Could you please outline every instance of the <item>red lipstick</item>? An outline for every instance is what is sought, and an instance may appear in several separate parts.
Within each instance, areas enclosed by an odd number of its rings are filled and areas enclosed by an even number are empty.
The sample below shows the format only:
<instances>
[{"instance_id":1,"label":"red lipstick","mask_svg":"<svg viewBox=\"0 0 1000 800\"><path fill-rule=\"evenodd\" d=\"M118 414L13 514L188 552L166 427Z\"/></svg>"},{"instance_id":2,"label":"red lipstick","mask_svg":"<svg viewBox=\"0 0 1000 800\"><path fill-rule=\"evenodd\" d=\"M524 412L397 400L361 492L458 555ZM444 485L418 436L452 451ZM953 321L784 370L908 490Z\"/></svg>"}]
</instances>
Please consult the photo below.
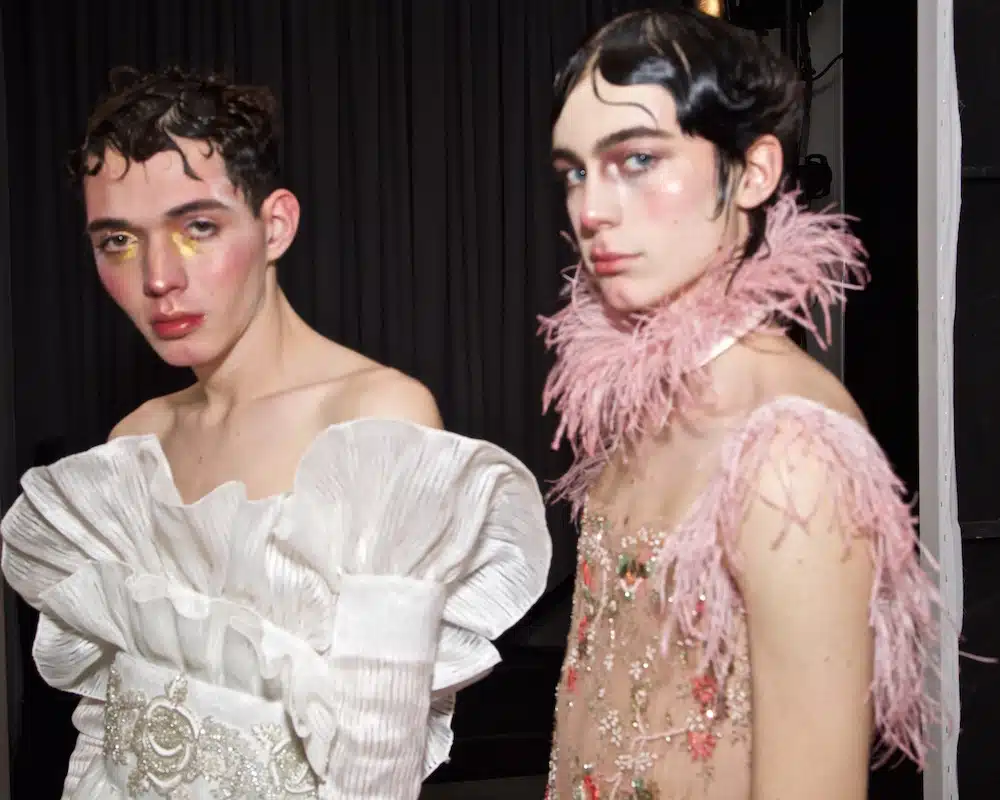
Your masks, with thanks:
<instances>
[{"instance_id":1,"label":"red lipstick","mask_svg":"<svg viewBox=\"0 0 1000 800\"><path fill-rule=\"evenodd\" d=\"M200 327L204 319L204 315L196 314L174 313L176 314L157 314L153 316L151 322L153 330L160 339L171 340L183 338Z\"/></svg>"}]
</instances>

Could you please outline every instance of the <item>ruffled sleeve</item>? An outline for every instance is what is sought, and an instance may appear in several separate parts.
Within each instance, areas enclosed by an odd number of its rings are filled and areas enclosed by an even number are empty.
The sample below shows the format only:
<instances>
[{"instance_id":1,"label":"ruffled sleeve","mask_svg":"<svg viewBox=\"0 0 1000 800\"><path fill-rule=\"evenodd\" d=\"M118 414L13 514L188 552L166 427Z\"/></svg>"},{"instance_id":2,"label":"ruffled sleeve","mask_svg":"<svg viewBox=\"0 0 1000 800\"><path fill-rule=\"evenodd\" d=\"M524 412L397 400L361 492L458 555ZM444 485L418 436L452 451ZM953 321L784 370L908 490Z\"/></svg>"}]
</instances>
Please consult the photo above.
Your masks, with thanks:
<instances>
[{"instance_id":1,"label":"ruffled sleeve","mask_svg":"<svg viewBox=\"0 0 1000 800\"><path fill-rule=\"evenodd\" d=\"M101 758L103 695L110 650L100 635L83 636L57 609L63 605L60 587L69 589L68 597L80 599L70 584L87 581L91 563L131 564L142 570L158 571L163 565L149 537L134 534L151 530L150 511L143 484L143 467L152 467L148 452L137 451L122 443L111 443L47 466L29 470L22 479L23 491L2 520L2 572L13 589L40 614L32 652L41 677L54 687L84 695L72 718L79 735L69 766L63 796L72 797L77 785L94 761ZM115 640L105 620L95 620L95 627Z\"/></svg>"},{"instance_id":2,"label":"ruffled sleeve","mask_svg":"<svg viewBox=\"0 0 1000 800\"><path fill-rule=\"evenodd\" d=\"M158 442L152 437L127 437L25 474L22 494L2 521L4 575L14 589L41 613L33 652L40 674L51 685L84 697L75 720L81 733L66 788L69 794L84 772L90 788L102 762L100 715L117 653L216 688L281 703L317 781L321 798L417 798L422 780L447 757L453 739L450 725L458 690L484 677L500 659L491 641L521 618L544 591L551 553L542 499L533 475L510 454L488 443L403 422L360 420L329 428L314 440L299 464L292 491L250 502L241 483L224 484L194 504L182 503Z\"/></svg>"},{"instance_id":3,"label":"ruffled sleeve","mask_svg":"<svg viewBox=\"0 0 1000 800\"><path fill-rule=\"evenodd\" d=\"M504 451L487 443L407 424L382 423L339 427L308 460L300 477L306 513L318 520L344 549L334 557L339 575L339 598L329 652L333 694L312 700L311 720L336 719L336 737L307 742L311 762L322 777L325 798L417 798L423 778L446 758L452 739L450 721L456 691L485 676L500 658L489 642L525 614L543 591L551 555L542 499L531 472ZM337 531L351 531L344 540Z\"/></svg>"},{"instance_id":4,"label":"ruffled sleeve","mask_svg":"<svg viewBox=\"0 0 1000 800\"><path fill-rule=\"evenodd\" d=\"M775 442L792 440L804 446L811 457L826 466L829 488L844 536L868 541L875 568L869 615L875 643L874 677L871 690L876 725L887 756L899 750L920 765L925 762L930 724L941 718L941 708L924 687L926 668L937 669L934 655L939 631L933 610L940 603L937 588L921 562L922 549L916 531L916 521L905 499L905 489L872 435L855 421L802 398L781 398L759 408L725 444L720 471L677 536L666 541L660 559L664 588L671 596L664 646L669 646L670 632L678 630L703 645L702 669L711 669L721 678L730 672L733 656L735 612L741 605L733 575L741 569L739 543L744 515L754 498L755 477L773 455Z\"/></svg>"}]
</instances>

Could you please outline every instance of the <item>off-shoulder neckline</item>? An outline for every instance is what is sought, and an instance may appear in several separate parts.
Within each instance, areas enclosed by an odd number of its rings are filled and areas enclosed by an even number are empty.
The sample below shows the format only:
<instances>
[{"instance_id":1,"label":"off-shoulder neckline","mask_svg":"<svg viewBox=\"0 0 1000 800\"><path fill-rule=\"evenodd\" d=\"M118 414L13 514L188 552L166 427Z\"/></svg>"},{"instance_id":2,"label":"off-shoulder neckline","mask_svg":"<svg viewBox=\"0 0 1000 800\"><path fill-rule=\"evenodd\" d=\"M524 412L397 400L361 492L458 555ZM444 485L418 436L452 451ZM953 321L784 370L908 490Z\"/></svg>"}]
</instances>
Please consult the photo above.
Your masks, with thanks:
<instances>
[{"instance_id":1,"label":"off-shoulder neckline","mask_svg":"<svg viewBox=\"0 0 1000 800\"><path fill-rule=\"evenodd\" d=\"M296 464L290 489L252 499L248 497L246 482L234 478L219 484L195 500L185 502L177 485L171 465L159 436L154 433L124 435L81 452L67 456L56 463L66 462L96 455L103 451L115 448L146 445L154 457L161 475L171 494L168 505L182 509L196 509L227 492L238 491L244 504L255 506L284 502L299 490L304 467L312 459L322 443L334 433L359 427L382 427L415 430L431 437L460 439L504 452L507 457L526 470L526 466L506 450L488 441L403 419L372 417L360 417L328 425L317 432L304 449Z\"/></svg>"}]
</instances>

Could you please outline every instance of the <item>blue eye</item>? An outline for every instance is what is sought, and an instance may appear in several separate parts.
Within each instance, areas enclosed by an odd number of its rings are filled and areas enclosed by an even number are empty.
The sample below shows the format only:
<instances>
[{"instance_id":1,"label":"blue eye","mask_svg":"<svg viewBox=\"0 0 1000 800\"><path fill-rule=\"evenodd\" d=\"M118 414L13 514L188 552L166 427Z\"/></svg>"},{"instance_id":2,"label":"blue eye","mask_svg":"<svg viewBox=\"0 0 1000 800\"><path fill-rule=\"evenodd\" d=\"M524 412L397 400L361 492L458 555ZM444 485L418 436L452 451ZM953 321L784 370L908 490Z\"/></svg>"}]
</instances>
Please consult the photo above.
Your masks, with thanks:
<instances>
[{"instance_id":1,"label":"blue eye","mask_svg":"<svg viewBox=\"0 0 1000 800\"><path fill-rule=\"evenodd\" d=\"M627 171L636 173L645 171L652 167L656 162L656 158L652 155L648 153L635 153L626 158L624 164Z\"/></svg>"},{"instance_id":2,"label":"blue eye","mask_svg":"<svg viewBox=\"0 0 1000 800\"><path fill-rule=\"evenodd\" d=\"M578 185L584 181L586 177L586 170L582 168L575 168L566 171L563 176L567 187L570 187Z\"/></svg>"}]
</instances>

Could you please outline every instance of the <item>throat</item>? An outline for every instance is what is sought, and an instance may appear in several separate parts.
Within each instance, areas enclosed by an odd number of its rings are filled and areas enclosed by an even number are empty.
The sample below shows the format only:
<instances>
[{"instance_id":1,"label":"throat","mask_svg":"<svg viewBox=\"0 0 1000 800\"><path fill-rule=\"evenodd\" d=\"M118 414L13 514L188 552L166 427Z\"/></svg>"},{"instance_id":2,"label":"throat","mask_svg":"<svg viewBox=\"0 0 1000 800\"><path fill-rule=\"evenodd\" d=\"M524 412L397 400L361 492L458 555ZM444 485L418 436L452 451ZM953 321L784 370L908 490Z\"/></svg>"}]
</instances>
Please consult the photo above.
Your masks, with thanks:
<instances>
[{"instance_id":1,"label":"throat","mask_svg":"<svg viewBox=\"0 0 1000 800\"><path fill-rule=\"evenodd\" d=\"M213 363L194 369L195 374L207 405L221 410L230 409L281 391L294 381L298 365L296 355L303 350L308 350L307 344L313 332L294 310L280 288L276 288L276 296L265 300L246 328L229 349Z\"/></svg>"}]
</instances>

